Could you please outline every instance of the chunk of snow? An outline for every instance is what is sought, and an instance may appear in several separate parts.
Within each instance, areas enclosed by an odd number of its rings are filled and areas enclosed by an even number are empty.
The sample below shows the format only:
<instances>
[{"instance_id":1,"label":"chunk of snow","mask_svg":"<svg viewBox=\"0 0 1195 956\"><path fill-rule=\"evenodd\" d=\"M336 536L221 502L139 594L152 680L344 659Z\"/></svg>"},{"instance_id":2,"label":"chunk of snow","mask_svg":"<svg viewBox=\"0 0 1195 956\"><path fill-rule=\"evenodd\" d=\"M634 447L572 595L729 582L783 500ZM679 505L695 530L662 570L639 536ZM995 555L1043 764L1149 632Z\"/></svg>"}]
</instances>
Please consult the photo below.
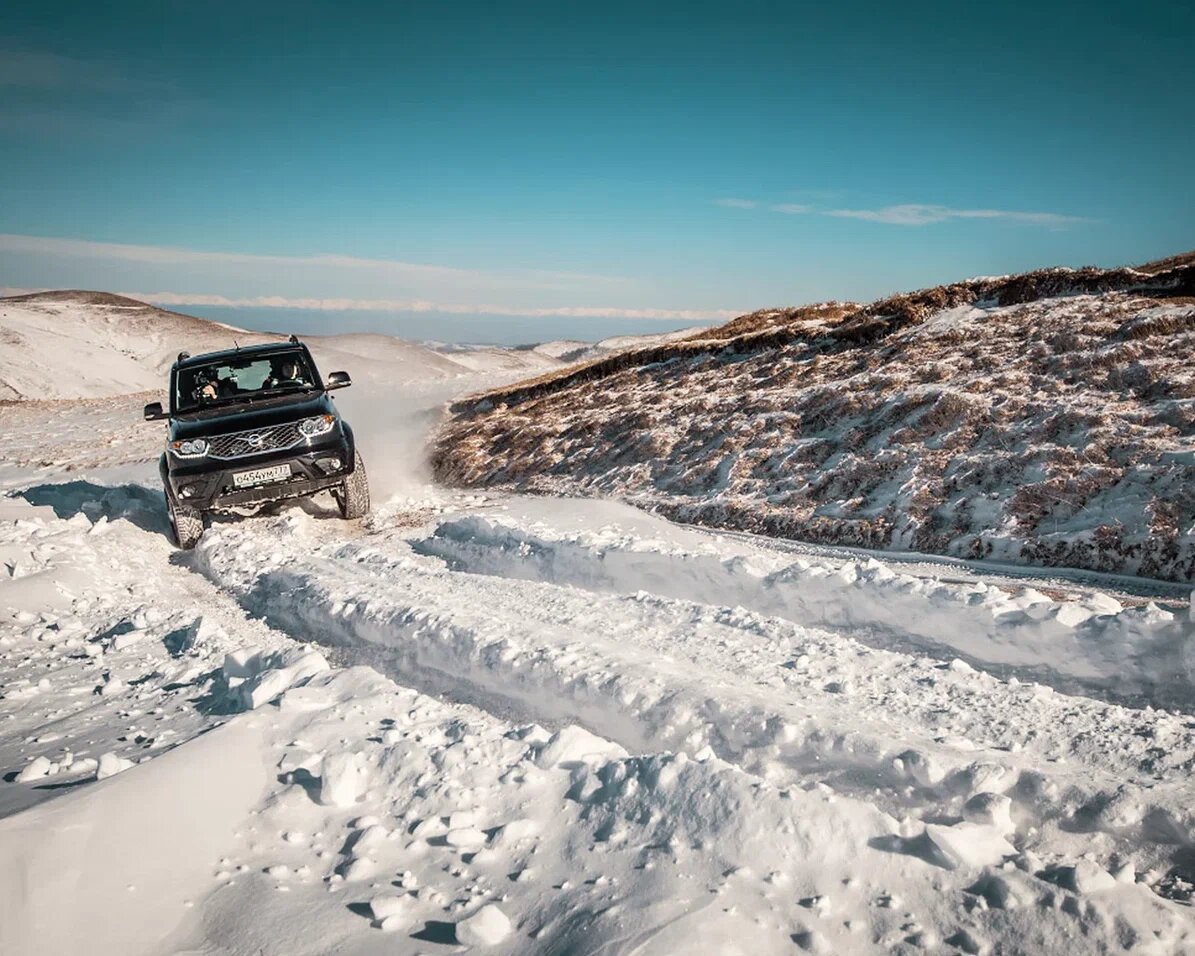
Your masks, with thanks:
<instances>
[{"instance_id":1,"label":"chunk of snow","mask_svg":"<svg viewBox=\"0 0 1195 956\"><path fill-rule=\"evenodd\" d=\"M113 650L120 651L133 646L141 642L148 636L148 632L144 630L134 630L116 636L113 641Z\"/></svg>"},{"instance_id":2,"label":"chunk of snow","mask_svg":"<svg viewBox=\"0 0 1195 956\"><path fill-rule=\"evenodd\" d=\"M27 782L44 777L49 774L51 766L51 761L47 758L43 756L38 756L29 762L19 773L16 778L16 782Z\"/></svg>"},{"instance_id":3,"label":"chunk of snow","mask_svg":"<svg viewBox=\"0 0 1195 956\"><path fill-rule=\"evenodd\" d=\"M246 679L256 675L260 669L261 650L254 648L242 648L226 653L222 669L226 679Z\"/></svg>"},{"instance_id":4,"label":"chunk of snow","mask_svg":"<svg viewBox=\"0 0 1195 956\"><path fill-rule=\"evenodd\" d=\"M406 916L410 912L411 901L409 896L384 895L373 898L370 902L370 910L375 920L382 921L392 917Z\"/></svg>"},{"instance_id":5,"label":"chunk of snow","mask_svg":"<svg viewBox=\"0 0 1195 956\"><path fill-rule=\"evenodd\" d=\"M345 807L352 806L368 787L369 774L359 753L342 752L326 757L323 762L320 779L319 800L324 806Z\"/></svg>"},{"instance_id":6,"label":"chunk of snow","mask_svg":"<svg viewBox=\"0 0 1195 956\"><path fill-rule=\"evenodd\" d=\"M978 956L988 949L986 941L972 929L963 928L947 939L946 943L957 948L970 956Z\"/></svg>"},{"instance_id":7,"label":"chunk of snow","mask_svg":"<svg viewBox=\"0 0 1195 956\"><path fill-rule=\"evenodd\" d=\"M358 882L374 878L380 870L380 863L370 858L358 858L352 860L345 869L343 876L346 882Z\"/></svg>"},{"instance_id":8,"label":"chunk of snow","mask_svg":"<svg viewBox=\"0 0 1195 956\"><path fill-rule=\"evenodd\" d=\"M101 780L120 773L134 766L134 762L128 759L119 756L111 752L101 755L98 761L96 773L96 779Z\"/></svg>"},{"instance_id":9,"label":"chunk of snow","mask_svg":"<svg viewBox=\"0 0 1195 956\"><path fill-rule=\"evenodd\" d=\"M1075 628L1093 616L1093 612L1075 602L1065 602L1060 605L1055 613L1054 618L1057 622L1068 628Z\"/></svg>"},{"instance_id":10,"label":"chunk of snow","mask_svg":"<svg viewBox=\"0 0 1195 956\"><path fill-rule=\"evenodd\" d=\"M970 797L980 793L1002 793L1008 790L1015 781L1015 775L1006 766L988 762L977 762L960 772L959 783Z\"/></svg>"},{"instance_id":11,"label":"chunk of snow","mask_svg":"<svg viewBox=\"0 0 1195 956\"><path fill-rule=\"evenodd\" d=\"M538 835L540 827L538 823L532 819L520 818L507 823L500 828L496 835L496 842L511 843Z\"/></svg>"},{"instance_id":12,"label":"chunk of snow","mask_svg":"<svg viewBox=\"0 0 1195 956\"><path fill-rule=\"evenodd\" d=\"M1003 833L996 827L977 823L964 822L951 826L932 824L926 825L925 834L938 852L941 863L950 869L965 867L975 868L999 863L1007 856L1013 855L1016 851L1006 840Z\"/></svg>"},{"instance_id":13,"label":"chunk of snow","mask_svg":"<svg viewBox=\"0 0 1195 956\"><path fill-rule=\"evenodd\" d=\"M603 762L613 759L619 759L627 756L627 752L619 745L597 736L578 726L571 725L555 733L536 757L536 764L543 769L555 768L563 764L578 762Z\"/></svg>"},{"instance_id":14,"label":"chunk of snow","mask_svg":"<svg viewBox=\"0 0 1195 956\"><path fill-rule=\"evenodd\" d=\"M389 831L379 823L375 823L368 826L359 833L353 845L353 854L359 856L371 854L369 852L385 842L389 835Z\"/></svg>"},{"instance_id":15,"label":"chunk of snow","mask_svg":"<svg viewBox=\"0 0 1195 956\"><path fill-rule=\"evenodd\" d=\"M471 916L456 924L456 937L458 943L468 946L492 946L502 942L510 934L512 927L510 920L496 904L487 904Z\"/></svg>"},{"instance_id":16,"label":"chunk of snow","mask_svg":"<svg viewBox=\"0 0 1195 956\"><path fill-rule=\"evenodd\" d=\"M963 807L964 818L970 822L993 827L1003 834L1011 834L1015 829L1011 816L1012 801L1005 795L989 792L980 792L971 797Z\"/></svg>"},{"instance_id":17,"label":"chunk of snow","mask_svg":"<svg viewBox=\"0 0 1195 956\"><path fill-rule=\"evenodd\" d=\"M1013 909L1025 904L1026 900L1014 888L1013 884L1004 876L994 871L985 875L973 886L968 891L982 897L992 909Z\"/></svg>"},{"instance_id":18,"label":"chunk of snow","mask_svg":"<svg viewBox=\"0 0 1195 956\"><path fill-rule=\"evenodd\" d=\"M448 844L456 848L466 850L479 848L486 843L486 835L481 831L473 828L450 829L445 838Z\"/></svg>"},{"instance_id":19,"label":"chunk of snow","mask_svg":"<svg viewBox=\"0 0 1195 956\"><path fill-rule=\"evenodd\" d=\"M940 783L944 776L944 772L933 758L919 751L909 750L900 754L896 761L898 768L911 780L923 787L931 787Z\"/></svg>"},{"instance_id":20,"label":"chunk of snow","mask_svg":"<svg viewBox=\"0 0 1195 956\"><path fill-rule=\"evenodd\" d=\"M309 650L272 656L269 660L263 662L263 670L245 682L239 689L242 701L247 708L255 709L273 700L294 686L316 675L330 670L330 666L324 656L317 651Z\"/></svg>"},{"instance_id":21,"label":"chunk of snow","mask_svg":"<svg viewBox=\"0 0 1195 956\"><path fill-rule=\"evenodd\" d=\"M1116 869L1112 875L1118 883L1133 884L1136 880L1136 870L1133 862L1126 862Z\"/></svg>"},{"instance_id":22,"label":"chunk of snow","mask_svg":"<svg viewBox=\"0 0 1195 956\"><path fill-rule=\"evenodd\" d=\"M1054 871L1054 878L1057 883L1080 894L1088 894L1111 889L1117 885L1117 879L1102 867L1091 861L1081 859L1073 865L1061 867Z\"/></svg>"}]
</instances>

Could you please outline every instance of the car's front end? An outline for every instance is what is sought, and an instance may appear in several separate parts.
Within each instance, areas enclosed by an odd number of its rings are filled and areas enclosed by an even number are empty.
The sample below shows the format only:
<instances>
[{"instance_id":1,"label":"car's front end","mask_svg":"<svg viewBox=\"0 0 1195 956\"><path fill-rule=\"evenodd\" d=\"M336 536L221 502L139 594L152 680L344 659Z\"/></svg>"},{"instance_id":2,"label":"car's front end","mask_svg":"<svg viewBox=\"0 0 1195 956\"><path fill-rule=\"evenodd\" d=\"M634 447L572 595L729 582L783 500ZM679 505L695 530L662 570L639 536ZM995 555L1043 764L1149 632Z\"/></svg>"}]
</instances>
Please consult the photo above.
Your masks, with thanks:
<instances>
[{"instance_id":1,"label":"car's front end","mask_svg":"<svg viewBox=\"0 0 1195 956\"><path fill-rule=\"evenodd\" d=\"M163 478L178 501L201 511L224 509L286 498L305 496L339 487L353 470L355 445L352 429L341 419L326 393L313 396L289 397L261 407L236 405L171 420L163 462Z\"/></svg>"}]
</instances>

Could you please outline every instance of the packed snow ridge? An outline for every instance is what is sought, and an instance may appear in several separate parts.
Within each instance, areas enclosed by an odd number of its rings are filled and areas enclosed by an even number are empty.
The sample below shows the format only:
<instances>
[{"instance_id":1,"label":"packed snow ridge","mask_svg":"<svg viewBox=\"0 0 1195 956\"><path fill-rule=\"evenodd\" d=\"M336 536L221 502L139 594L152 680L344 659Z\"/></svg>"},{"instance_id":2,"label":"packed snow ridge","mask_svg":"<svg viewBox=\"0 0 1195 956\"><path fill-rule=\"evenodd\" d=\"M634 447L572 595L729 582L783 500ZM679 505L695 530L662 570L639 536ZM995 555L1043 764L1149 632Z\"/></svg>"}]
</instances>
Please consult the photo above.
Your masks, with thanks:
<instances>
[{"instance_id":1,"label":"packed snow ridge","mask_svg":"<svg viewBox=\"0 0 1195 956\"><path fill-rule=\"evenodd\" d=\"M720 329L489 391L454 405L455 415L439 432L434 453L435 474L453 485L621 497L681 520L809 541L1116 572L1185 582L1195 573L1195 366L1195 263L1181 257L1160 270L1051 270L1019 276L969 281L889 299L861 308L839 303L747 315Z\"/></svg>"}]
</instances>

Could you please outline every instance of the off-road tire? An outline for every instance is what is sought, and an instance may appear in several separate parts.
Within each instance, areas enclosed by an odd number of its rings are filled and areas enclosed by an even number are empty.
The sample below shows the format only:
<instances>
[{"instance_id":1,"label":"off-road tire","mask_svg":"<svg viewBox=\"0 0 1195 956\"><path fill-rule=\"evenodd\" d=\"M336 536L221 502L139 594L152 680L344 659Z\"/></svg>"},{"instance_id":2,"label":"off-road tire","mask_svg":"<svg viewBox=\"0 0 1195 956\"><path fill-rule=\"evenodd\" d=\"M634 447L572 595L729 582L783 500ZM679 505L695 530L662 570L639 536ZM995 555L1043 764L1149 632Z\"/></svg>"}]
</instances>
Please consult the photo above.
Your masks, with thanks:
<instances>
[{"instance_id":1,"label":"off-road tire","mask_svg":"<svg viewBox=\"0 0 1195 956\"><path fill-rule=\"evenodd\" d=\"M202 512L189 506L178 503L170 491L166 489L166 496L172 528L177 546L184 550L189 550L195 547L204 532L204 528Z\"/></svg>"},{"instance_id":2,"label":"off-road tire","mask_svg":"<svg viewBox=\"0 0 1195 956\"><path fill-rule=\"evenodd\" d=\"M354 470L345 480L336 497L342 518L350 520L364 517L370 510L370 500L368 480L362 458L358 450L354 452Z\"/></svg>"}]
</instances>

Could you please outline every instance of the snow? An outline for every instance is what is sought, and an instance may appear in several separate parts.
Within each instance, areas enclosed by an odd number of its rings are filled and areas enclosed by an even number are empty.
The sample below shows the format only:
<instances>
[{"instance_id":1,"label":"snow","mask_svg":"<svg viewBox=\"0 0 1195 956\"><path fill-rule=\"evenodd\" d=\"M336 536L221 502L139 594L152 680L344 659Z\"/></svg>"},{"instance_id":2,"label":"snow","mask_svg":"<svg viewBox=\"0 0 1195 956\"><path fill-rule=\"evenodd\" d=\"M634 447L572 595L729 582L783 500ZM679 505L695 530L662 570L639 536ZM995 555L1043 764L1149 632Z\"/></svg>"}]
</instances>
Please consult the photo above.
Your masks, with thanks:
<instances>
[{"instance_id":1,"label":"snow","mask_svg":"<svg viewBox=\"0 0 1195 956\"><path fill-rule=\"evenodd\" d=\"M702 331L701 326L662 333L618 336L614 336L594 342L589 342L574 340L558 340L537 344L532 349L535 353L567 363L583 363L619 352L631 349L648 347L693 336Z\"/></svg>"},{"instance_id":2,"label":"snow","mask_svg":"<svg viewBox=\"0 0 1195 956\"><path fill-rule=\"evenodd\" d=\"M1029 586L1014 590L982 583L955 584L900 571L873 558L859 560L791 559L781 552L717 542L708 535L635 516L636 537L600 522L618 511L610 503L570 501L570 532L499 515L477 513L439 523L433 533L418 543L418 550L450 560L456 568L497 576L565 583L600 591L631 593L648 586L653 593L686 600L701 600L712 587L741 607L802 622L871 633L873 643L889 645L884 635L919 643L930 651L964 652L969 660L1065 686L1086 685L1090 690L1128 698L1148 695L1153 702L1195 704L1191 650L1195 630L1189 617L1152 605L1124 607L1112 596L1097 592L1056 600ZM957 674L970 671L967 661L954 659L949 665Z\"/></svg>"},{"instance_id":3,"label":"snow","mask_svg":"<svg viewBox=\"0 0 1195 956\"><path fill-rule=\"evenodd\" d=\"M455 930L457 942L470 947L494 946L500 943L510 935L512 927L509 919L496 904L486 904L473 915L457 923Z\"/></svg>"},{"instance_id":4,"label":"snow","mask_svg":"<svg viewBox=\"0 0 1195 956\"><path fill-rule=\"evenodd\" d=\"M363 526L344 524L321 499L213 521L195 553L171 548L153 458L160 436L142 439L137 395L4 406L0 419L34 437L33 448L0 447L0 723L0 951L30 953L549 953L1192 952L1195 737L1190 598L1150 605L1126 580L1036 579L704 532L612 502L451 491L427 482L418 443L447 397L523 372L474 354L478 368L446 378L438 362L395 381L368 369L340 402L366 441L378 506Z\"/></svg>"},{"instance_id":5,"label":"snow","mask_svg":"<svg viewBox=\"0 0 1195 956\"><path fill-rule=\"evenodd\" d=\"M133 761L110 752L99 756L96 774L96 780L102 780L122 772L134 766Z\"/></svg>"},{"instance_id":6,"label":"snow","mask_svg":"<svg viewBox=\"0 0 1195 956\"><path fill-rule=\"evenodd\" d=\"M342 808L353 806L367 789L369 780L368 768L357 753L338 753L325 758L321 763L319 779L319 800L323 805Z\"/></svg>"}]
</instances>

